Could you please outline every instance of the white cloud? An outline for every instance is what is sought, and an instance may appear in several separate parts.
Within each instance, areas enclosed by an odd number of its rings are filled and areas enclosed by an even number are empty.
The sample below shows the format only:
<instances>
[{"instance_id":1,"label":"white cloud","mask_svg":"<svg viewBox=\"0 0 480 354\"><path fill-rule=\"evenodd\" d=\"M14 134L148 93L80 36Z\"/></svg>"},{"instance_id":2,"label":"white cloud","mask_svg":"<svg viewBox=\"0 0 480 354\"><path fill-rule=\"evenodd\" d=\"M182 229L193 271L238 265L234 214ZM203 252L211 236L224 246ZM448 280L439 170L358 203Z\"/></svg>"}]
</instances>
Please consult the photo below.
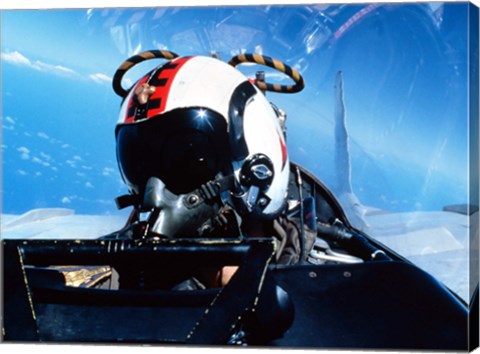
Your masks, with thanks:
<instances>
[{"instance_id":1,"label":"white cloud","mask_svg":"<svg viewBox=\"0 0 480 354\"><path fill-rule=\"evenodd\" d=\"M15 120L11 117L10 116L6 116L4 119L5 121L11 124L15 124Z\"/></svg>"},{"instance_id":2,"label":"white cloud","mask_svg":"<svg viewBox=\"0 0 480 354\"><path fill-rule=\"evenodd\" d=\"M100 84L105 83L109 83L113 80L110 77L104 74L100 73L95 73L97 74L93 74L89 75L89 78L93 81Z\"/></svg>"},{"instance_id":3,"label":"white cloud","mask_svg":"<svg viewBox=\"0 0 480 354\"><path fill-rule=\"evenodd\" d=\"M51 161L52 160L51 156L43 152L40 152L40 156L45 160L47 161Z\"/></svg>"},{"instance_id":4,"label":"white cloud","mask_svg":"<svg viewBox=\"0 0 480 354\"><path fill-rule=\"evenodd\" d=\"M86 188L94 188L93 184L89 182L86 182L85 185Z\"/></svg>"},{"instance_id":5,"label":"white cloud","mask_svg":"<svg viewBox=\"0 0 480 354\"><path fill-rule=\"evenodd\" d=\"M62 198L61 201L63 204L67 204L71 203L76 200L80 200L83 198L79 198L78 195L67 195Z\"/></svg>"},{"instance_id":6,"label":"white cloud","mask_svg":"<svg viewBox=\"0 0 480 354\"><path fill-rule=\"evenodd\" d=\"M6 123L1 125L4 130L8 130L13 131L15 128L15 121L12 117L8 116L7 115L4 119L3 117L3 123Z\"/></svg>"},{"instance_id":7,"label":"white cloud","mask_svg":"<svg viewBox=\"0 0 480 354\"><path fill-rule=\"evenodd\" d=\"M33 157L32 160L32 162L42 165L49 168L50 164L49 162L46 162L37 157Z\"/></svg>"},{"instance_id":8,"label":"white cloud","mask_svg":"<svg viewBox=\"0 0 480 354\"><path fill-rule=\"evenodd\" d=\"M30 157L30 151L27 147L23 146L20 147L16 149L18 150L16 151L20 152L21 156L20 154L21 159L26 160L28 160Z\"/></svg>"},{"instance_id":9,"label":"white cloud","mask_svg":"<svg viewBox=\"0 0 480 354\"><path fill-rule=\"evenodd\" d=\"M33 157L32 160L33 162L39 164L43 164L43 161L37 157Z\"/></svg>"},{"instance_id":10,"label":"white cloud","mask_svg":"<svg viewBox=\"0 0 480 354\"><path fill-rule=\"evenodd\" d=\"M71 203L71 199L68 197L66 196L62 198L61 201L63 204L67 204Z\"/></svg>"},{"instance_id":11,"label":"white cloud","mask_svg":"<svg viewBox=\"0 0 480 354\"><path fill-rule=\"evenodd\" d=\"M29 154L30 152L30 151L27 147L23 146L22 146L18 148L17 147L17 151L22 152L20 153L25 153Z\"/></svg>"},{"instance_id":12,"label":"white cloud","mask_svg":"<svg viewBox=\"0 0 480 354\"><path fill-rule=\"evenodd\" d=\"M111 175L114 171L114 169L109 167L105 167L102 172L103 177L104 176L108 176Z\"/></svg>"},{"instance_id":13,"label":"white cloud","mask_svg":"<svg viewBox=\"0 0 480 354\"><path fill-rule=\"evenodd\" d=\"M27 175L27 172L23 170L20 169L18 170L17 171L18 174L23 176Z\"/></svg>"},{"instance_id":14,"label":"white cloud","mask_svg":"<svg viewBox=\"0 0 480 354\"><path fill-rule=\"evenodd\" d=\"M1 59L5 60L7 62L18 65L31 66L32 64L30 60L17 51L13 51L15 52L5 53L1 53Z\"/></svg>"},{"instance_id":15,"label":"white cloud","mask_svg":"<svg viewBox=\"0 0 480 354\"><path fill-rule=\"evenodd\" d=\"M79 74L72 69L59 65L54 65L50 64L37 60L33 62L25 56L17 51L13 51L15 52L1 53L0 57L5 61L10 63L16 65L24 66L39 71L52 73L57 75L66 76L79 76Z\"/></svg>"},{"instance_id":16,"label":"white cloud","mask_svg":"<svg viewBox=\"0 0 480 354\"><path fill-rule=\"evenodd\" d=\"M48 139L50 138L46 133L42 132L38 132L37 135L39 137L43 139L49 140Z\"/></svg>"},{"instance_id":17,"label":"white cloud","mask_svg":"<svg viewBox=\"0 0 480 354\"><path fill-rule=\"evenodd\" d=\"M34 68L41 71L48 72L52 72L61 75L73 76L78 75L74 70L60 65L53 65L41 62L42 61L35 61L34 65L33 63L33 68Z\"/></svg>"}]
</instances>

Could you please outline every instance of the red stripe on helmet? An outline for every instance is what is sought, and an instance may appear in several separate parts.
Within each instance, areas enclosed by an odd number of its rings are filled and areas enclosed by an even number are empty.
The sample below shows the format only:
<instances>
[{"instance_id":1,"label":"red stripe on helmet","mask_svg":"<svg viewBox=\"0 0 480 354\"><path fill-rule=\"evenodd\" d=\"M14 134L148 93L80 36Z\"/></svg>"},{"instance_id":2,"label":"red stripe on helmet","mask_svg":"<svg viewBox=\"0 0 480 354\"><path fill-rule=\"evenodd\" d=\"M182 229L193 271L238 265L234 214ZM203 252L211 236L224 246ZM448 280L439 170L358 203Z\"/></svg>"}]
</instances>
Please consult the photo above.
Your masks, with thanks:
<instances>
[{"instance_id":1,"label":"red stripe on helmet","mask_svg":"<svg viewBox=\"0 0 480 354\"><path fill-rule=\"evenodd\" d=\"M191 57L181 57L183 58L178 58L171 61L162 68L158 73L156 78L152 78L148 81L151 82L160 81L164 84L160 85L152 85L156 87L155 92L150 96L150 101L160 100L160 105L148 110L147 109L146 118L150 118L164 112L170 91L170 89L176 75L180 69Z\"/></svg>"}]
</instances>

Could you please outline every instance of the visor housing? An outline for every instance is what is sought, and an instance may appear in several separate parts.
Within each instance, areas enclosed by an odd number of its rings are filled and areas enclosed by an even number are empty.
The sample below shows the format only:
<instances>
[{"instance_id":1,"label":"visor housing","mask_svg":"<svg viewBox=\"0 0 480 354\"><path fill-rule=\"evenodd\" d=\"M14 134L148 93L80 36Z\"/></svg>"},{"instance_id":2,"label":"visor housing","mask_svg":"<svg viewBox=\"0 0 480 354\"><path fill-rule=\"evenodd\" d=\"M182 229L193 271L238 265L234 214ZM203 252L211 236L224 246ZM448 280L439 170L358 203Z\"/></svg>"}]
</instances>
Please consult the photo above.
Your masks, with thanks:
<instances>
[{"instance_id":1,"label":"visor housing","mask_svg":"<svg viewBox=\"0 0 480 354\"><path fill-rule=\"evenodd\" d=\"M151 177L156 177L162 180L168 190L176 194L183 194L188 193L214 178L220 172L226 173L229 169L229 150L226 120L219 114L211 110L200 108L184 108L171 111L146 120L117 126L116 133L117 159L122 177L133 193L142 195L147 181Z\"/></svg>"}]
</instances>

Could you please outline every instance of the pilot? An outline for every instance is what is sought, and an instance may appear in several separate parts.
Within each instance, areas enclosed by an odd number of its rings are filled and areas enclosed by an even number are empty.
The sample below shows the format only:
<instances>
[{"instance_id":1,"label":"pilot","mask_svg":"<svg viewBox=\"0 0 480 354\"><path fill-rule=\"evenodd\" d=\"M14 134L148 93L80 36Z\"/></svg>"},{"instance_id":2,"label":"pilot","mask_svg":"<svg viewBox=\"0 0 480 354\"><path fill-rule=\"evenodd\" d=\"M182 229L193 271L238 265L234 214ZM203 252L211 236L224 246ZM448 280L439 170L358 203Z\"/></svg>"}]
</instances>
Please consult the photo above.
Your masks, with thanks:
<instances>
[{"instance_id":1,"label":"pilot","mask_svg":"<svg viewBox=\"0 0 480 354\"><path fill-rule=\"evenodd\" d=\"M134 208L127 227L115 236L136 238L151 235L170 238L189 237L274 237L276 244L276 253L273 261L282 264L295 264L302 261L302 245L299 237L300 229L298 220L286 216L288 187L291 176L281 111L269 102L259 86L230 65L215 58L202 56L180 57L165 51L155 51L171 61L157 67L142 78L127 91L119 85L124 72L148 54L142 53L120 68L114 80L114 90L124 97L116 130L117 159L122 177L129 189L130 195L118 198L117 203L121 207L133 204ZM225 267L209 277L199 276L205 286L224 286L235 271L236 267ZM307 233L308 244L312 245L316 235Z\"/></svg>"}]
</instances>

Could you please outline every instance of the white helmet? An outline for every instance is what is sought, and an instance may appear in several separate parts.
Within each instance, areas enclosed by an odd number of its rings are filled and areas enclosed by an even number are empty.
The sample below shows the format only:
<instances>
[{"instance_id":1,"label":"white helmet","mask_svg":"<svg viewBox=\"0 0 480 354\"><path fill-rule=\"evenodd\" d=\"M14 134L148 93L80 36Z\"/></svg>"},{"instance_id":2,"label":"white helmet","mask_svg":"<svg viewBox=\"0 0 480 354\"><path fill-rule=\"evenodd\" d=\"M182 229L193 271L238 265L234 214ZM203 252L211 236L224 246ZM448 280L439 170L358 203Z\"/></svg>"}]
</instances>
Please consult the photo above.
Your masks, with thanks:
<instances>
[{"instance_id":1,"label":"white helmet","mask_svg":"<svg viewBox=\"0 0 480 354\"><path fill-rule=\"evenodd\" d=\"M278 110L273 107L259 88L268 83L251 81L232 66L246 60L244 56L235 57L229 65L215 58L199 56L181 57L166 51L148 51L130 58L116 71L113 84L115 92L124 97L116 130L117 157L122 177L133 195L138 197L138 210L157 209L157 220L152 231L169 236L194 232L207 219L215 216L219 209L219 204L211 203L205 195L197 192L207 185L214 186L222 204L228 203L241 214L254 214L261 218L273 218L279 215L285 208L289 175L289 163L284 134L279 121ZM127 91L121 87L121 80L126 71L139 62L156 57L171 59L166 63L156 68L139 80ZM276 86L282 90L298 91L299 84L293 86ZM255 56L273 63L279 65L277 61L267 57ZM297 73L284 65L290 72ZM303 79L300 83L303 89Z\"/></svg>"}]
</instances>

